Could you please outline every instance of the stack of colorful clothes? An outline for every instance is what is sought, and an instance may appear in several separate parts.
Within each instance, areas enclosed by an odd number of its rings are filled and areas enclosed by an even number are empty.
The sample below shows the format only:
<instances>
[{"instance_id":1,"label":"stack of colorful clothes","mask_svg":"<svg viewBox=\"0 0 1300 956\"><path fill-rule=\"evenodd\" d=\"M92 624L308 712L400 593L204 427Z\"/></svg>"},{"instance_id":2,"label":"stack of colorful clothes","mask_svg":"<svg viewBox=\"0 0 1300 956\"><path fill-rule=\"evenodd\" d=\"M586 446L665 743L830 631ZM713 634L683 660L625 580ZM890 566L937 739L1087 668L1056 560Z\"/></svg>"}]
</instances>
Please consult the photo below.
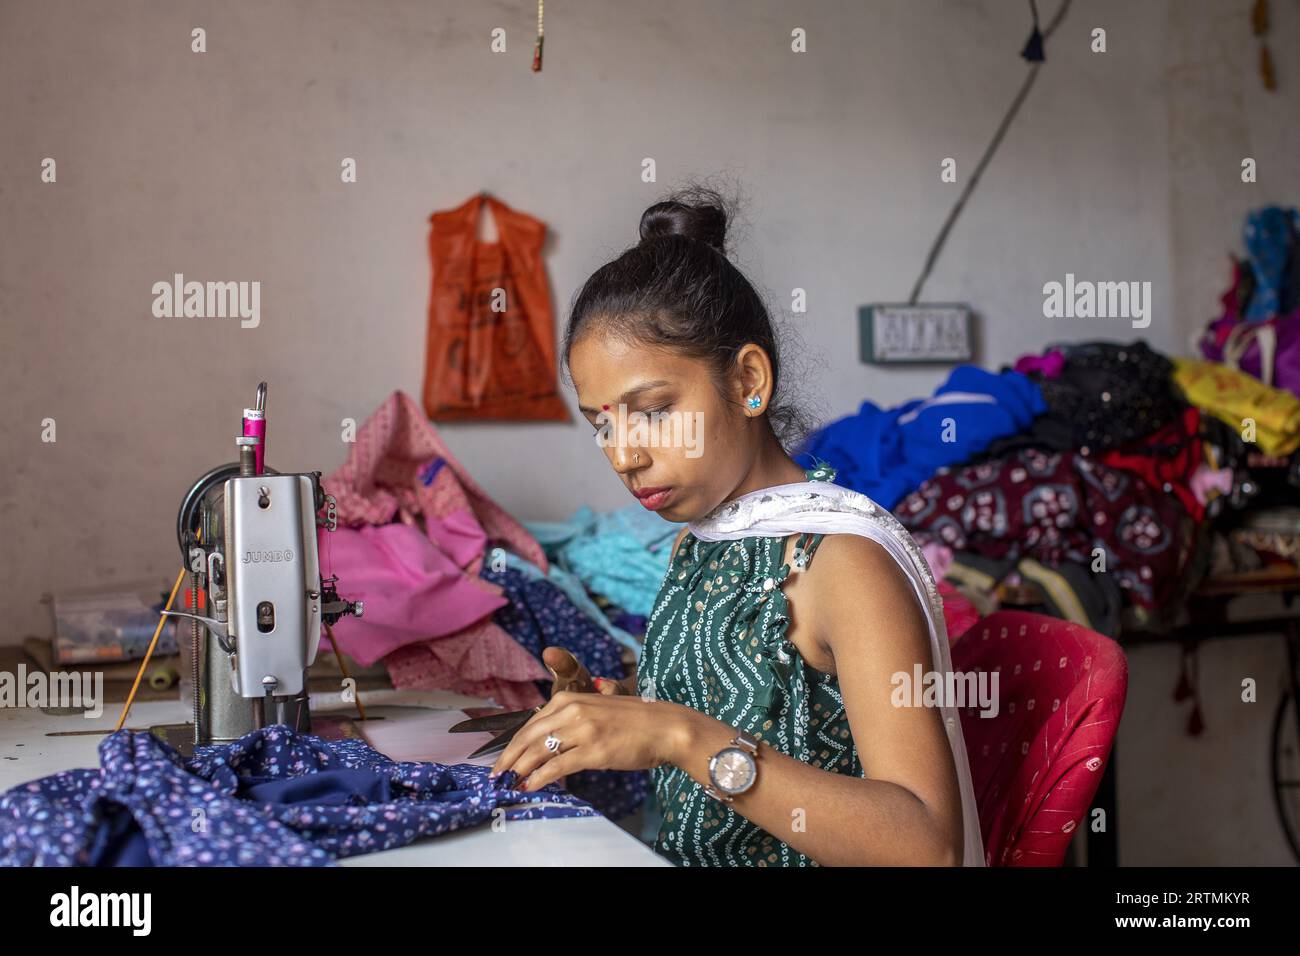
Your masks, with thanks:
<instances>
[{"instance_id":1,"label":"stack of colorful clothes","mask_svg":"<svg viewBox=\"0 0 1300 956\"><path fill-rule=\"evenodd\" d=\"M1259 492L1259 481L1247 467L1251 450L1287 457L1300 448L1300 403L1294 395L1219 363L1167 358L1145 344L1096 341L1053 345L1039 355L1028 355L996 374L962 365L932 396L884 413L871 403L808 438L795 459L806 467L820 457L839 470L843 483L890 507L926 552L949 608L949 631L952 638L1007 600L1033 595L1036 608L1115 637L1123 627L1164 627L1191 589L1211 569L1210 520L1239 511Z\"/></svg>"},{"instance_id":2,"label":"stack of colorful clothes","mask_svg":"<svg viewBox=\"0 0 1300 956\"><path fill-rule=\"evenodd\" d=\"M1232 282L1221 298L1222 314L1208 325L1198 343L1204 360L1177 360L1175 378L1190 400L1200 405L1221 431L1244 439L1251 484L1231 489L1239 496L1251 498L1250 511L1238 511L1234 520L1218 522L1213 530L1211 573L1224 574L1259 571L1271 564L1300 566L1300 510L1295 507L1300 485L1300 307L1300 211L1270 205L1248 213L1243 229L1244 256L1232 260Z\"/></svg>"}]
</instances>

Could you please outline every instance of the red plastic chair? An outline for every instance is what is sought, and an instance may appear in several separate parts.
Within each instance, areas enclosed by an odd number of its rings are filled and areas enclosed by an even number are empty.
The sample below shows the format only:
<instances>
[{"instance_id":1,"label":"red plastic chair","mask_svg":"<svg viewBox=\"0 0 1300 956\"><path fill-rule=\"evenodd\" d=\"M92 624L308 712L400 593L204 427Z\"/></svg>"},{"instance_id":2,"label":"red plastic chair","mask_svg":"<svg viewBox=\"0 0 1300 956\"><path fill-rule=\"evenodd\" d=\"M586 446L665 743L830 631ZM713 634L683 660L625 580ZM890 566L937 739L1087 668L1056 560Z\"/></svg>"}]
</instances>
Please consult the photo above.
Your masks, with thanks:
<instances>
[{"instance_id":1,"label":"red plastic chair","mask_svg":"<svg viewBox=\"0 0 1300 956\"><path fill-rule=\"evenodd\" d=\"M962 707L960 714L978 805L987 865L991 866L1061 866L1076 827L1089 823L1088 812L1110 754L1124 705L1127 687L1127 660L1116 641L1071 622L1028 612L1000 611L975 624L952 645L953 671L997 673L999 707L996 717L980 717L980 707Z\"/></svg>"}]
</instances>

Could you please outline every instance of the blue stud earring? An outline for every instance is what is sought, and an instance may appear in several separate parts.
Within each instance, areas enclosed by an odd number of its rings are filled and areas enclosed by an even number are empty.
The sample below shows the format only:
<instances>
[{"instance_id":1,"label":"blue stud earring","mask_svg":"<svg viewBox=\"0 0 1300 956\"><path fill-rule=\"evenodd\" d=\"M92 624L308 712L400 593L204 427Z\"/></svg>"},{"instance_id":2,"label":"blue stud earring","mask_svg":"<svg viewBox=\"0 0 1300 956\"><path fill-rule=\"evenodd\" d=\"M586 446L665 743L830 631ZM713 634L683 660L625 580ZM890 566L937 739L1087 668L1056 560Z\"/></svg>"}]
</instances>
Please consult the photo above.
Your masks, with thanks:
<instances>
[{"instance_id":1,"label":"blue stud earring","mask_svg":"<svg viewBox=\"0 0 1300 956\"><path fill-rule=\"evenodd\" d=\"M752 409L756 409L761 406L762 400L759 396L755 395L748 400L748 406Z\"/></svg>"}]
</instances>

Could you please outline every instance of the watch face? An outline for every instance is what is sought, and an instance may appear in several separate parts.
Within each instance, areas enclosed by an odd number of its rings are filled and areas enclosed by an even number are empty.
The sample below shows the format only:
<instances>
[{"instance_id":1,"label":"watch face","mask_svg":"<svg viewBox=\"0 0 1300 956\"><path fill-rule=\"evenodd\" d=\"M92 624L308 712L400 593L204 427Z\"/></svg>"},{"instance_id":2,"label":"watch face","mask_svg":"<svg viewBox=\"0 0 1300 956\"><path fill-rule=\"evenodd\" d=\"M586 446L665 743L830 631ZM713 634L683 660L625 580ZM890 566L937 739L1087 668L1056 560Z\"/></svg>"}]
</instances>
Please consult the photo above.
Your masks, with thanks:
<instances>
[{"instance_id":1,"label":"watch face","mask_svg":"<svg viewBox=\"0 0 1300 956\"><path fill-rule=\"evenodd\" d=\"M716 755L711 768L711 776L717 788L726 793L733 794L743 792L752 784L755 774L755 765L752 756L739 748L727 748Z\"/></svg>"}]
</instances>

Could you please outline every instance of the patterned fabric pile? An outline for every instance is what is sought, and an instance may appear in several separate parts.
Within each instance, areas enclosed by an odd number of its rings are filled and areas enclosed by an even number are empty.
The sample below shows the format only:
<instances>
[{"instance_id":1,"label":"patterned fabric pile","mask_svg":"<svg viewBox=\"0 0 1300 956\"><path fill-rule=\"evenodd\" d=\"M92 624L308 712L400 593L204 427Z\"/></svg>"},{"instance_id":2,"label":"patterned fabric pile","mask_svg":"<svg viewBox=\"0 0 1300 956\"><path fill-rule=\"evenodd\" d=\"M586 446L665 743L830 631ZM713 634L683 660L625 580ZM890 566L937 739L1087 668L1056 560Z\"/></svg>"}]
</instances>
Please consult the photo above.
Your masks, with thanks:
<instances>
[{"instance_id":1,"label":"patterned fabric pile","mask_svg":"<svg viewBox=\"0 0 1300 956\"><path fill-rule=\"evenodd\" d=\"M471 826L496 817L510 820L598 815L586 802L553 787L534 792L512 791L513 774L491 786L484 767L391 761L360 740L327 741L280 725L257 730L231 744L200 747L189 761L149 732L113 732L99 745L101 768L64 771L11 789L0 797L0 866L328 866L338 859L407 845L415 840Z\"/></svg>"}]
</instances>

